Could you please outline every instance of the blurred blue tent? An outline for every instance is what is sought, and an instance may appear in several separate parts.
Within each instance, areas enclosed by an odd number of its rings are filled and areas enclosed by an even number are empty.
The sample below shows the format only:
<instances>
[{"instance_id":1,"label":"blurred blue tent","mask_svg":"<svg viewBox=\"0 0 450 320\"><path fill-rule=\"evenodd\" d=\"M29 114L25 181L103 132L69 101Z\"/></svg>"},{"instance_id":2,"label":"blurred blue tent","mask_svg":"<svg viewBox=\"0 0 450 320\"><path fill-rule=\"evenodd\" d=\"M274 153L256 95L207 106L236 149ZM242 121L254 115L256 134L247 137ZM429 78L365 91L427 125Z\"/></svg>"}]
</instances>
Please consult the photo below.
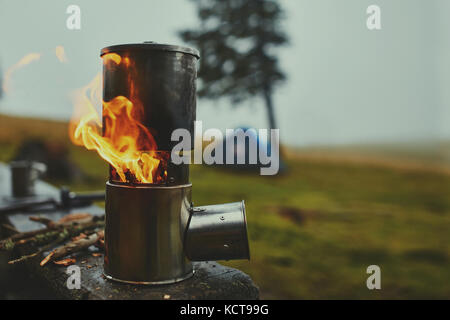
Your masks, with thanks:
<instances>
[{"instance_id":1,"label":"blurred blue tent","mask_svg":"<svg viewBox=\"0 0 450 320\"><path fill-rule=\"evenodd\" d=\"M242 130L246 133L246 137L244 141L237 139L234 133L228 134L220 141L214 141L213 143L217 145L218 144L222 146L223 154L223 164L219 166L234 170L241 170L250 172L257 171L259 175L260 168L270 166L270 164L263 165L260 156L260 152L263 152L269 156L271 156L271 144L266 137L261 137L257 135L258 131L252 128L246 127L238 127L233 130ZM227 144L233 145L233 164L226 164L227 152ZM256 164L250 162L250 147L253 143L257 146L257 151ZM281 173L287 168L280 157L279 173ZM245 158L244 164L237 164L239 158Z\"/></svg>"}]
</instances>

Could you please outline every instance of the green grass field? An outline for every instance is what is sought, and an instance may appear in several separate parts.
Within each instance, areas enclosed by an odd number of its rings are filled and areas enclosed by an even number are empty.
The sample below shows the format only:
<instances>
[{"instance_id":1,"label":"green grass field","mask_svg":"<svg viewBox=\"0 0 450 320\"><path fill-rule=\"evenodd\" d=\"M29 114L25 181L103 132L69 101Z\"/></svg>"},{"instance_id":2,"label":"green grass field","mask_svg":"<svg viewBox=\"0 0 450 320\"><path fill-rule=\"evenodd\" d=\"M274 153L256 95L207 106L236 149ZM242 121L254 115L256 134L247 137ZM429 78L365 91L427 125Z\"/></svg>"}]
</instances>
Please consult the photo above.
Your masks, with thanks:
<instances>
[{"instance_id":1,"label":"green grass field","mask_svg":"<svg viewBox=\"0 0 450 320\"><path fill-rule=\"evenodd\" d=\"M195 165L191 166L191 180L193 184L193 199L196 205L212 204L245 200L247 206L248 226L251 255L251 261L232 261L223 263L240 269L249 274L260 287L262 298L288 299L334 299L349 298L360 299L403 298L414 299L450 298L450 253L449 249L450 213L450 176L443 170L428 170L425 166L416 167L359 161L328 161L322 158L313 158L288 156L289 172L279 177L264 177L253 174L237 173L222 169ZM36 135L46 140L69 144L66 132L66 125L62 123L13 118L0 116L0 161L9 161L21 140ZM80 181L72 186L78 190L103 188L106 177L106 165L96 154L74 146L69 146L70 155L88 177L88 181ZM382 289L371 291L366 288L366 267L373 264L380 265L382 274ZM52 181L59 184L65 181Z\"/></svg>"}]
</instances>

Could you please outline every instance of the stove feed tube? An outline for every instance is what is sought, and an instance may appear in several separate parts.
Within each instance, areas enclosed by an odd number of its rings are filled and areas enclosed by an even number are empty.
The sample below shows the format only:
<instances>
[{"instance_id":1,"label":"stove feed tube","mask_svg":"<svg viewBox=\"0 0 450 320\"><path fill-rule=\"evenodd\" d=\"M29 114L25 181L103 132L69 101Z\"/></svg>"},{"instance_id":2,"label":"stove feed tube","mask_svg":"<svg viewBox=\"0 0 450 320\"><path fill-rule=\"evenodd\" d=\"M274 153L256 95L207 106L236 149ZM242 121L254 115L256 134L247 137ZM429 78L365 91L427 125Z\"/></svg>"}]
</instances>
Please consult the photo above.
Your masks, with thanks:
<instances>
[{"instance_id":1,"label":"stove feed tube","mask_svg":"<svg viewBox=\"0 0 450 320\"><path fill-rule=\"evenodd\" d=\"M185 235L184 248L185 253L190 260L195 261L221 260L244 259L250 259L245 209L244 201L234 203L213 205L191 208L191 214Z\"/></svg>"}]
</instances>

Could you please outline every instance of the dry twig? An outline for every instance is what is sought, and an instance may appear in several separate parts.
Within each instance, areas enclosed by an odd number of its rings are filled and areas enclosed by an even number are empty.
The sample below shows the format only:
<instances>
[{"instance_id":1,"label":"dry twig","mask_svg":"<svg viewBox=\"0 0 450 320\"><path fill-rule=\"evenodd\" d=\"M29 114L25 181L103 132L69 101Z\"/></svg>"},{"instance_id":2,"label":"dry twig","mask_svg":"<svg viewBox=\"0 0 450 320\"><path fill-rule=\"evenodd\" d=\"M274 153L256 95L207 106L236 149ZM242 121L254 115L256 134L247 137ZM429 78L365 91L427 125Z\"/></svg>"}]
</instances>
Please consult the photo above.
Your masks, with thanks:
<instances>
[{"instance_id":1,"label":"dry twig","mask_svg":"<svg viewBox=\"0 0 450 320\"><path fill-rule=\"evenodd\" d=\"M86 238L70 242L62 246L55 249L41 261L40 265L43 266L49 262L55 259L66 256L73 253L81 251L96 243L98 241L104 237L104 231L102 230L91 235Z\"/></svg>"},{"instance_id":2,"label":"dry twig","mask_svg":"<svg viewBox=\"0 0 450 320\"><path fill-rule=\"evenodd\" d=\"M76 261L76 259L71 258L67 258L62 260L57 261L53 261L53 263L57 265L68 266L74 264Z\"/></svg>"},{"instance_id":3,"label":"dry twig","mask_svg":"<svg viewBox=\"0 0 450 320\"><path fill-rule=\"evenodd\" d=\"M10 264L14 264L28 260L37 256L72 238L72 241L65 245L55 249L41 261L41 266L60 257L66 256L71 253L83 250L93 244L97 244L99 240L103 239L103 231L95 231L104 227L104 216L93 216L87 213L79 213L77 214L70 214L55 222L47 218L39 217L30 217L30 220L45 224L46 228L28 232L16 233L6 239L0 241L0 249L11 250L17 245L36 244L41 246L36 252L25 255L17 259L7 262ZM54 263L63 265L71 264L73 259L65 259Z\"/></svg>"},{"instance_id":4,"label":"dry twig","mask_svg":"<svg viewBox=\"0 0 450 320\"><path fill-rule=\"evenodd\" d=\"M1 227L7 230L13 234L21 233L17 230L17 229L12 226L8 224L2 224Z\"/></svg>"},{"instance_id":5,"label":"dry twig","mask_svg":"<svg viewBox=\"0 0 450 320\"><path fill-rule=\"evenodd\" d=\"M13 235L6 239L0 241L0 250L12 250L17 245L21 245L30 243L41 244L45 244L50 242L60 235L62 233L68 233L72 236L75 236L82 232L100 227L104 225L104 216L94 216L86 214L76 214L78 218L75 219L73 216L68 218L64 217L57 222L54 222L46 218L32 217L29 219L46 224L47 228L26 232L18 233Z\"/></svg>"}]
</instances>

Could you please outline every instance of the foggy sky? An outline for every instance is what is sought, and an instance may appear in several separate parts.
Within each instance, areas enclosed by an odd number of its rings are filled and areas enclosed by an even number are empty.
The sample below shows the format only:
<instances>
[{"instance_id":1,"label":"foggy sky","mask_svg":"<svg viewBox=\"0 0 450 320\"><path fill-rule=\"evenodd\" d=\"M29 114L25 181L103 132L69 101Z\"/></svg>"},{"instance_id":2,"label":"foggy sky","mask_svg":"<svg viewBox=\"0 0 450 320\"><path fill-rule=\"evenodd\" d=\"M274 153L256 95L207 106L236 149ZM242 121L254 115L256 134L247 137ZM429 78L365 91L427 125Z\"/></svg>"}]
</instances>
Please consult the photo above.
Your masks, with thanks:
<instances>
[{"instance_id":1,"label":"foggy sky","mask_svg":"<svg viewBox=\"0 0 450 320\"><path fill-rule=\"evenodd\" d=\"M449 46L449 26L445 14L450 8L450 4L444 0L427 1L415 0L301 0L283 0L286 18L283 23L290 38L290 44L278 50L282 67L286 72L288 80L275 92L274 101L282 141L291 145L329 144L426 140L435 138L450 139L450 128L446 125L450 119L450 94L447 89L450 79ZM176 35L177 30L195 27L199 24L193 4L189 0L152 1L16 0L0 0L0 65L3 72L27 53L34 52L43 54L41 59L16 72L12 80L12 91L0 101L0 112L4 113L62 119L68 119L73 112L68 93L87 84L101 69L100 48L114 44L140 42L150 40L163 43L184 44ZM197 119L205 121L203 127L231 128L238 126L268 127L262 98L256 97L234 109L226 98L218 102L198 100ZM371 4L380 5L382 12L382 31L369 31L366 27L366 8ZM66 7L74 3L81 7L81 30L74 31L66 29ZM65 48L68 63L60 63L53 52L58 44Z\"/></svg>"}]
</instances>

